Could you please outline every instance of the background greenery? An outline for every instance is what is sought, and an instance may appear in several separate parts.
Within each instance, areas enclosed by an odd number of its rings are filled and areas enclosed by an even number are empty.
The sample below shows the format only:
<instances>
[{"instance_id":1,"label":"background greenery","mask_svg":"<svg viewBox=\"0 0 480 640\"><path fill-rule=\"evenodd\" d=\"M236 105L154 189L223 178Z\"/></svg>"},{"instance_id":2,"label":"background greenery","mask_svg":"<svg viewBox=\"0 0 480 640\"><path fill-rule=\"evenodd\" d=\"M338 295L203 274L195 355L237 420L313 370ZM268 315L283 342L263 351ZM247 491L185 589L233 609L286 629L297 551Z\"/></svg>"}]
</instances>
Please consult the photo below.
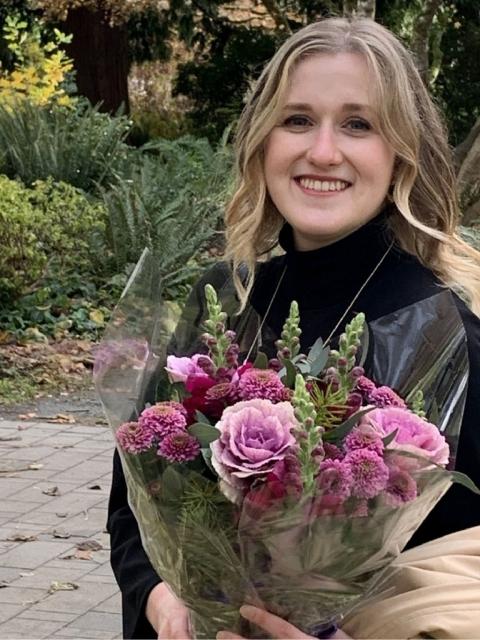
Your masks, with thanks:
<instances>
[{"instance_id":1,"label":"background greenery","mask_svg":"<svg viewBox=\"0 0 480 640\"><path fill-rule=\"evenodd\" d=\"M393 30L415 54L423 77L445 114L455 152L467 240L478 246L480 210L480 65L480 17L477 0L235 0L158 1L154 0L4 0L0 6L0 230L4 245L0 257L0 344L81 336L94 340L101 334L111 310L145 244L157 253L166 298L181 301L198 272L221 251L221 215L230 190L232 158L228 135L242 109L245 94L267 60L290 33L323 15L370 15Z\"/></svg>"}]
</instances>

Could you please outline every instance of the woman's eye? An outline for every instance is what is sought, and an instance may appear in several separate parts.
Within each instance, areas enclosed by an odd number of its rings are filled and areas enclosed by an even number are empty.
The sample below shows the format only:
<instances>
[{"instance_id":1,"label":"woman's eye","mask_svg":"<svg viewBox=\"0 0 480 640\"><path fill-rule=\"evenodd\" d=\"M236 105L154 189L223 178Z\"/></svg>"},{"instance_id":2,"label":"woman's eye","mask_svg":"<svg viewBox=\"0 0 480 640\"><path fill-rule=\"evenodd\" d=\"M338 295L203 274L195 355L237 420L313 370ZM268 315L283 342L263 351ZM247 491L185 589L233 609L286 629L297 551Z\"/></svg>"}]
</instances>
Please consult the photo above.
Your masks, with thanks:
<instances>
[{"instance_id":1,"label":"woman's eye","mask_svg":"<svg viewBox=\"0 0 480 640\"><path fill-rule=\"evenodd\" d=\"M299 115L293 115L288 117L283 121L282 126L292 129L302 129L310 126L311 122L309 118L305 116Z\"/></svg>"},{"instance_id":2,"label":"woman's eye","mask_svg":"<svg viewBox=\"0 0 480 640\"><path fill-rule=\"evenodd\" d=\"M349 120L345 125L350 129L355 132L362 132L371 130L371 125L365 120L356 118Z\"/></svg>"}]
</instances>

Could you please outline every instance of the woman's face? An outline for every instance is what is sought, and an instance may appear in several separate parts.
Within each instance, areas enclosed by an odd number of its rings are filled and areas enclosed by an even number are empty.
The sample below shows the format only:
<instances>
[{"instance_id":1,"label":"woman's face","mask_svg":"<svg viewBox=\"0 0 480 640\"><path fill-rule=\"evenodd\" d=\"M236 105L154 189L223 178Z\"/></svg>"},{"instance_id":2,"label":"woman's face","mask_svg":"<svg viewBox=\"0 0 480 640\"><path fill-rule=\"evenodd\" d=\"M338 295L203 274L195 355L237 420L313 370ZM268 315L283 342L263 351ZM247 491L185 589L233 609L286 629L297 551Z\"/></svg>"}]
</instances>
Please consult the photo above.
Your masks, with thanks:
<instances>
[{"instance_id":1,"label":"woman's face","mask_svg":"<svg viewBox=\"0 0 480 640\"><path fill-rule=\"evenodd\" d=\"M267 187L271 198L278 210L293 228L296 248L300 250L310 250L332 243L353 232L374 217L381 208L391 183L395 152L379 133L378 121L369 92L374 83L365 60L360 54L343 53L338 54L319 54L301 61L293 72L279 123L271 132L266 141L264 167Z\"/></svg>"}]
</instances>

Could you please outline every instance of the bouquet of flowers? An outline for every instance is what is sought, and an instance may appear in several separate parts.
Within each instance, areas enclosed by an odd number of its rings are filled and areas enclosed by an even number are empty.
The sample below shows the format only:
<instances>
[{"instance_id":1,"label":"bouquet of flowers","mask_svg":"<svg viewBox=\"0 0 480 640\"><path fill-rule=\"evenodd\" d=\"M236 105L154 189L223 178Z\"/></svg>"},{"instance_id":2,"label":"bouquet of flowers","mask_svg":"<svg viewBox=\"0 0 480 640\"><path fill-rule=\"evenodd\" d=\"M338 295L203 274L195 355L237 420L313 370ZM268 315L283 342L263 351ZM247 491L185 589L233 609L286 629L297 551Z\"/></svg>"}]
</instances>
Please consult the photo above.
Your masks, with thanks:
<instances>
[{"instance_id":1,"label":"bouquet of flowers","mask_svg":"<svg viewBox=\"0 0 480 640\"><path fill-rule=\"evenodd\" d=\"M213 638L218 630L228 628L247 636L255 633L237 613L244 602L264 607L308 633L317 633L355 606L382 591L382 574L454 480L470 485L463 475L450 471L461 421L467 370L465 344L460 322L442 296L434 304L443 321L436 348L414 381L411 362L404 377L410 393L401 395L377 375L365 375L364 362L368 352L365 318L359 313L346 326L334 350L319 338L307 354L301 353L298 306L293 301L273 358L257 349L255 358L241 359L241 342L211 283L204 288L205 314L199 325L199 348L189 355L161 353L158 344L165 344L165 325L149 333L125 329L140 309L138 295L127 296L99 353L96 366L97 386L115 432L129 491L129 501L137 519L145 549L156 571L191 610L195 637ZM376 359L382 355L382 331L376 330ZM156 397L145 407L145 395L155 380ZM155 310L143 316L154 320Z\"/></svg>"}]
</instances>

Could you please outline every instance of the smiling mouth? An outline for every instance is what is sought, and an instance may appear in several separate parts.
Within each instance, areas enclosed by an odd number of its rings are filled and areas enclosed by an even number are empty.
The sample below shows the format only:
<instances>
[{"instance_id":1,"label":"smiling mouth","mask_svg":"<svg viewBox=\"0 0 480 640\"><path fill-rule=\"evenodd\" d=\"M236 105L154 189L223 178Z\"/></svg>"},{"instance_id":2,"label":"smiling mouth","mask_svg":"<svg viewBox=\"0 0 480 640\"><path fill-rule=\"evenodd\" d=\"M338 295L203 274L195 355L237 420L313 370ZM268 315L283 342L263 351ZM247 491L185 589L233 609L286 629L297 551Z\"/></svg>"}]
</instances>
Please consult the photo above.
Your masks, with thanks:
<instances>
[{"instance_id":1,"label":"smiling mouth","mask_svg":"<svg viewBox=\"0 0 480 640\"><path fill-rule=\"evenodd\" d=\"M351 183L341 180L333 180L329 181L303 177L294 178L295 181L302 189L317 193L335 193L344 191L351 186Z\"/></svg>"}]
</instances>

